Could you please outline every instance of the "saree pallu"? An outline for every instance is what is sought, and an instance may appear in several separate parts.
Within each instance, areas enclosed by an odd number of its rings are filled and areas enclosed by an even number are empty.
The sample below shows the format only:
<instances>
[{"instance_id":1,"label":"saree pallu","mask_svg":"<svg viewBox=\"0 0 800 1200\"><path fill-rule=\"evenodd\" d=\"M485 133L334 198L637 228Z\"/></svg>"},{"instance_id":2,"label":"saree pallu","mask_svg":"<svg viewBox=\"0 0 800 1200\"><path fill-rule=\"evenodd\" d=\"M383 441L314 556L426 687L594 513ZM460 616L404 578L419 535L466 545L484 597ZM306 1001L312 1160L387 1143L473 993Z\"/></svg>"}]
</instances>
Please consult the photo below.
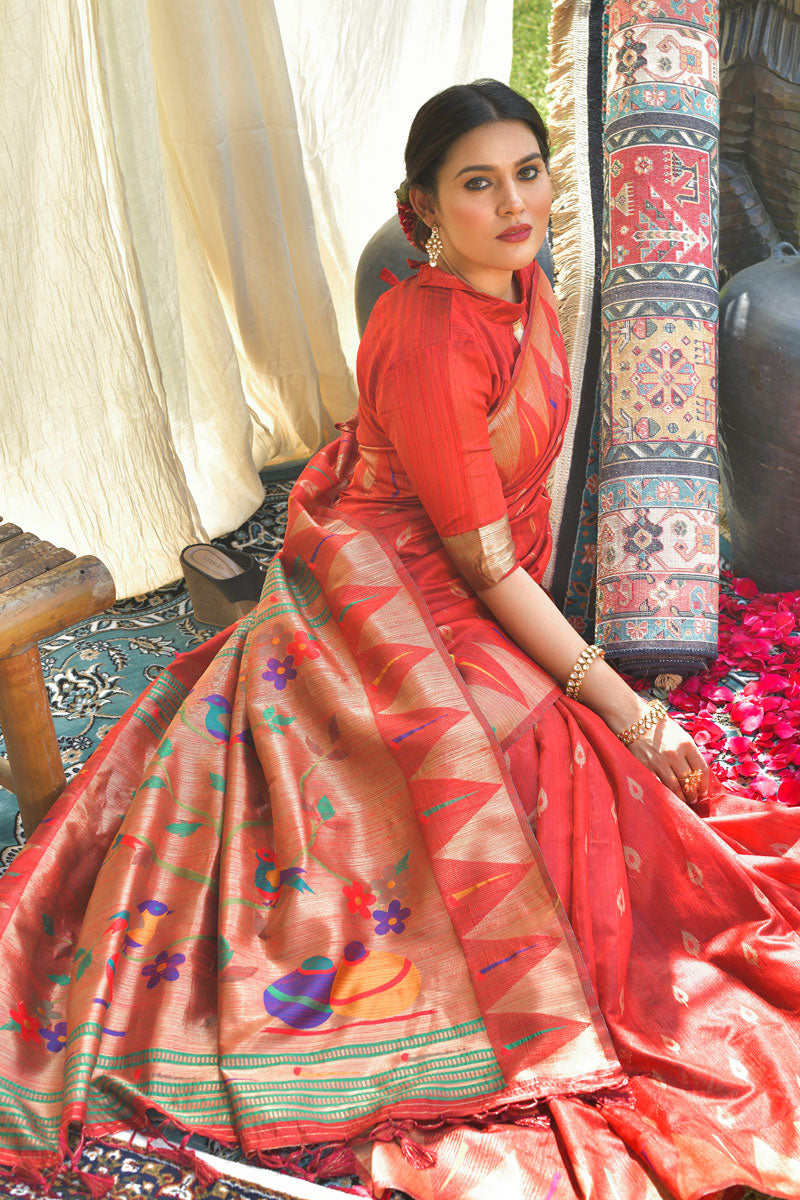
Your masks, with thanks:
<instances>
[{"instance_id":1,"label":"saree pallu","mask_svg":"<svg viewBox=\"0 0 800 1200\"><path fill-rule=\"evenodd\" d=\"M337 484L333 445L316 457L293 494L285 548L270 568L261 604L211 657L204 647L158 678L59 802L2 882L2 975L12 1005L2 1033L3 1161L48 1165L70 1119L95 1136L160 1115L253 1153L266 1147L347 1137L373 1129L382 1118L455 1118L494 1108L526 1113L544 1095L613 1085L623 1080L580 956L515 792L503 754L402 565L368 533L328 509L312 516L311 505ZM524 690L500 669L486 682L498 695L497 719L511 727L535 720L554 692L534 669ZM509 655L507 640L489 627L474 648L476 658Z\"/></svg>"},{"instance_id":2,"label":"saree pallu","mask_svg":"<svg viewBox=\"0 0 800 1200\"><path fill-rule=\"evenodd\" d=\"M161 1120L238 1146L255 1158L274 1147L349 1141L374 1189L397 1185L415 1197L697 1197L746 1183L789 1200L800 1191L800 1001L798 812L764 804L755 813L717 788L702 819L667 792L594 715L570 700L494 625L464 586L435 622L413 570L336 498L354 466L355 439L348 430L310 463L293 492L284 551L272 563L260 605L232 631L180 659L149 688L62 797L0 884L0 982L9 1012L0 1034L0 1160L13 1170L54 1167L64 1159L70 1122L92 1137ZM537 430L523 359L495 425L512 448ZM521 536L527 505L547 506L535 471L521 491L517 452L507 460L511 531ZM547 455L558 441L561 415L547 414Z\"/></svg>"}]
</instances>

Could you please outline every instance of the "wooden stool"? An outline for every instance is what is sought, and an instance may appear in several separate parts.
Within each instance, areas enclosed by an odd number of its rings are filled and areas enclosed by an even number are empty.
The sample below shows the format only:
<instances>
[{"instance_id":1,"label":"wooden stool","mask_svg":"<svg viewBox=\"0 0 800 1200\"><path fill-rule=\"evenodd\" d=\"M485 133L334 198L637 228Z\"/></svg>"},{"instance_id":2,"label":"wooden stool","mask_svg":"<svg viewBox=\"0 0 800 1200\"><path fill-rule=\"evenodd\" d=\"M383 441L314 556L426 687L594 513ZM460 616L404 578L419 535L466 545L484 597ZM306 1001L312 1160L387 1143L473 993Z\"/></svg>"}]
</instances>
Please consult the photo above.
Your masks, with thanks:
<instances>
[{"instance_id":1,"label":"wooden stool","mask_svg":"<svg viewBox=\"0 0 800 1200\"><path fill-rule=\"evenodd\" d=\"M25 834L28 838L66 784L43 676L38 642L102 611L115 601L114 583L105 565L93 556L77 558L72 553L49 544L11 524L0 524L0 721L8 758L0 758L0 784L16 794Z\"/></svg>"}]
</instances>

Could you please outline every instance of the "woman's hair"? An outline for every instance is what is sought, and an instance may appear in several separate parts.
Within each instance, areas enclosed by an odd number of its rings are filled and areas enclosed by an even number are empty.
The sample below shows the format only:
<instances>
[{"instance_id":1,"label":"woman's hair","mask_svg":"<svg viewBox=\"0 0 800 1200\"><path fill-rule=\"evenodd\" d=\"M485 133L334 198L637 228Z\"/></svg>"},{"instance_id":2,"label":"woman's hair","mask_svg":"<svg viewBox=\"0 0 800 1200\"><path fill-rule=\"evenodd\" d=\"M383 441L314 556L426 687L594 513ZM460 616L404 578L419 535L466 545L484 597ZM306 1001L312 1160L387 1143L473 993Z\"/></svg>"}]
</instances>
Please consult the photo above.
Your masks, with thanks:
<instances>
[{"instance_id":1,"label":"woman's hair","mask_svg":"<svg viewBox=\"0 0 800 1200\"><path fill-rule=\"evenodd\" d=\"M511 120L521 121L530 128L537 140L545 165L550 161L547 129L537 109L525 98L505 84L493 79L482 79L466 85L454 85L436 94L419 109L412 123L405 151L406 186L419 188L430 195L435 195L438 172L452 145L465 134L485 124ZM413 241L421 250L430 235L430 228L418 216L413 231Z\"/></svg>"}]
</instances>

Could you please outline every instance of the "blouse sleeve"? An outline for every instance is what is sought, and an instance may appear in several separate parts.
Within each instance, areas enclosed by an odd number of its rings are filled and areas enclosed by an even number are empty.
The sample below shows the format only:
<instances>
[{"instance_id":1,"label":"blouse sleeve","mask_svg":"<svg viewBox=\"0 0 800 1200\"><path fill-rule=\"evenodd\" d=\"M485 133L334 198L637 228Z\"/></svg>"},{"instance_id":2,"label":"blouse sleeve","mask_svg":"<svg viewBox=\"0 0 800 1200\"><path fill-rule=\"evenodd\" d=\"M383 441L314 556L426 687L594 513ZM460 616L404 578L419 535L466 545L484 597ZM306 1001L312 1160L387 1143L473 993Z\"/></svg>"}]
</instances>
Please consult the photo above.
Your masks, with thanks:
<instances>
[{"instance_id":1,"label":"blouse sleeve","mask_svg":"<svg viewBox=\"0 0 800 1200\"><path fill-rule=\"evenodd\" d=\"M487 413L492 387L490 369L484 355L472 344L448 341L432 346L394 366L383 376L376 399L377 417L395 449L401 465L453 561L473 589L482 590L500 581L516 567L517 561L502 486L490 446Z\"/></svg>"}]
</instances>

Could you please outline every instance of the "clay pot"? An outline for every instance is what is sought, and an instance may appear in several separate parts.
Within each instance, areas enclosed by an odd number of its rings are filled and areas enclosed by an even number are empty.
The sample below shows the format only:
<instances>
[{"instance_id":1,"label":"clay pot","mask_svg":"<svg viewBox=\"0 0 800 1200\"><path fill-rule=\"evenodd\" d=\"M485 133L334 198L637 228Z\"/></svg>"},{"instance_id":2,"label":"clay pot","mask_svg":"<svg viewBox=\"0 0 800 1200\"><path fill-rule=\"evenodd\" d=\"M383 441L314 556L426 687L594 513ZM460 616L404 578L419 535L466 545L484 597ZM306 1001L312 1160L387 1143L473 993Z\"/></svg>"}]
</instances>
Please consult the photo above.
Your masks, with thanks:
<instances>
[{"instance_id":1,"label":"clay pot","mask_svg":"<svg viewBox=\"0 0 800 1200\"><path fill-rule=\"evenodd\" d=\"M358 263L355 280L355 301L359 336L363 334L369 315L376 300L391 285L380 278L380 271L386 266L400 281L411 274L413 269L408 264L407 259L426 261L426 256L408 242L397 217L392 217L376 232L364 248ZM552 284L553 278L553 260L549 245L546 240L536 257Z\"/></svg>"},{"instance_id":2,"label":"clay pot","mask_svg":"<svg viewBox=\"0 0 800 1200\"><path fill-rule=\"evenodd\" d=\"M724 501L731 530L732 567L735 573L751 577L763 592L800 589L800 254L787 243L780 243L769 258L734 275L720 294L719 371L719 449Z\"/></svg>"}]
</instances>

